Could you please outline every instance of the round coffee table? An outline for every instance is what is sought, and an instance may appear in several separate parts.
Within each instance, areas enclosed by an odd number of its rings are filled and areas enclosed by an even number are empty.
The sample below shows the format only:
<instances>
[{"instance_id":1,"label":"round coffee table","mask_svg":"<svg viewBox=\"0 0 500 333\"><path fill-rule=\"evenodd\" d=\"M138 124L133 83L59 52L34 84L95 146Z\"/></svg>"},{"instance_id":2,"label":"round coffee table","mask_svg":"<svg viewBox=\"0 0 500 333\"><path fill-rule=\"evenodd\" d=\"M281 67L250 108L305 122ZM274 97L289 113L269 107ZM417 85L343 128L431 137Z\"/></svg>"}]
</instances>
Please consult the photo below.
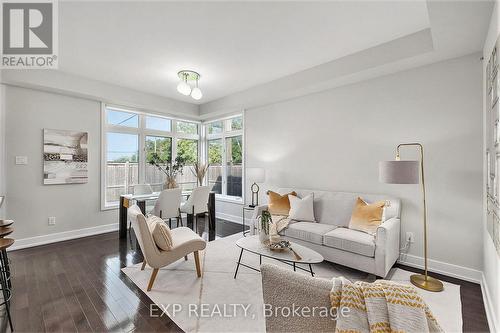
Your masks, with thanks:
<instances>
[{"instance_id":1,"label":"round coffee table","mask_svg":"<svg viewBox=\"0 0 500 333\"><path fill-rule=\"evenodd\" d=\"M238 271L240 265L256 271L260 271L259 269L245 264L241 262L243 251L247 251L254 254L259 255L260 263L262 265L262 257L270 258L287 264L293 267L294 270L299 269L310 272L313 277L314 273L311 265L321 263L324 259L322 255L315 251L306 247L293 242L291 242L291 248L301 257L300 260L296 258L294 254L291 250L287 249L283 251L271 251L266 245L261 243L258 235L252 236L240 238L235 244L241 249L234 276L236 279ZM304 269L296 264L308 265L308 269Z\"/></svg>"}]
</instances>

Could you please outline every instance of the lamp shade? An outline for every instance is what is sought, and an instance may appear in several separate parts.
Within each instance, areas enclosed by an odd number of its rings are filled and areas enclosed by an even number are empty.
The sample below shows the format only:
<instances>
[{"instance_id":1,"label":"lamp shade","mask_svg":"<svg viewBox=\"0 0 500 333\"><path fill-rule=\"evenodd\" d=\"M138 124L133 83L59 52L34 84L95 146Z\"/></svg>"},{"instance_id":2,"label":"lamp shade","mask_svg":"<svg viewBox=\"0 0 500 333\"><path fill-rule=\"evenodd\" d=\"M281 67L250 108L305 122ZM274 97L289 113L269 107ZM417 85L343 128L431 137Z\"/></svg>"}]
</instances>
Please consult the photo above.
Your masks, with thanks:
<instances>
[{"instance_id":1,"label":"lamp shade","mask_svg":"<svg viewBox=\"0 0 500 333\"><path fill-rule=\"evenodd\" d=\"M263 183L265 180L265 169L261 168L247 168L246 171L246 175L249 180L256 183Z\"/></svg>"},{"instance_id":2,"label":"lamp shade","mask_svg":"<svg viewBox=\"0 0 500 333\"><path fill-rule=\"evenodd\" d=\"M399 161L381 161L379 164L379 181L383 183L400 184L419 184L419 174L420 162L407 160L403 161Z\"/></svg>"}]
</instances>

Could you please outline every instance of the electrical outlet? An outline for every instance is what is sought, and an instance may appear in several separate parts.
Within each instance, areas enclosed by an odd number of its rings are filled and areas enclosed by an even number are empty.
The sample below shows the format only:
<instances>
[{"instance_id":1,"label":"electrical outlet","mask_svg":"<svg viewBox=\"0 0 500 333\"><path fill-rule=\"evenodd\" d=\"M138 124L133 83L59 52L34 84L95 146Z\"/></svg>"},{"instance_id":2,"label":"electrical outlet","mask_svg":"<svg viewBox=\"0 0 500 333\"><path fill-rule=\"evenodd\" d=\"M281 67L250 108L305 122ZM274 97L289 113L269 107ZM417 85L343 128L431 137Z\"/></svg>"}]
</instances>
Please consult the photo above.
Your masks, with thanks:
<instances>
[{"instance_id":1,"label":"electrical outlet","mask_svg":"<svg viewBox=\"0 0 500 333\"><path fill-rule=\"evenodd\" d=\"M28 157L26 156L16 156L15 159L15 164L18 165L27 165L28 163Z\"/></svg>"},{"instance_id":2,"label":"electrical outlet","mask_svg":"<svg viewBox=\"0 0 500 333\"><path fill-rule=\"evenodd\" d=\"M414 234L411 232L406 232L406 242L409 243L413 243L414 241Z\"/></svg>"},{"instance_id":3,"label":"electrical outlet","mask_svg":"<svg viewBox=\"0 0 500 333\"><path fill-rule=\"evenodd\" d=\"M48 220L48 225L51 226L55 225L56 223L56 217L49 217Z\"/></svg>"}]
</instances>

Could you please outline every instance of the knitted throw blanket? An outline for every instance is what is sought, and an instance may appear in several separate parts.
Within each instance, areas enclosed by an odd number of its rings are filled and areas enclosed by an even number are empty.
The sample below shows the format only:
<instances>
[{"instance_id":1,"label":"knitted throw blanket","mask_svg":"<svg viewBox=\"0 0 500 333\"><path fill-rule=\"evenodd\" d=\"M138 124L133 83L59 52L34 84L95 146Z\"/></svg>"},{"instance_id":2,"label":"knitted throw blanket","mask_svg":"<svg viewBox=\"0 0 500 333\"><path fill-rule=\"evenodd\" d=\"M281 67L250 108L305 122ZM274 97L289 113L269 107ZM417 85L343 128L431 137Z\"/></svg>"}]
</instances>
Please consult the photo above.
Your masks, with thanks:
<instances>
[{"instance_id":1,"label":"knitted throw blanket","mask_svg":"<svg viewBox=\"0 0 500 333\"><path fill-rule=\"evenodd\" d=\"M375 283L359 282L352 283L344 278L333 278L333 285L330 295L331 306L338 315L335 333L348 333L367 332L376 333L395 332L399 333L408 332L443 332L427 305L414 287L379 279Z\"/></svg>"},{"instance_id":2,"label":"knitted throw blanket","mask_svg":"<svg viewBox=\"0 0 500 333\"><path fill-rule=\"evenodd\" d=\"M277 234L288 226L290 222L292 220L287 217L289 216L280 215L271 215L271 218L274 225L273 232L274 230Z\"/></svg>"}]
</instances>

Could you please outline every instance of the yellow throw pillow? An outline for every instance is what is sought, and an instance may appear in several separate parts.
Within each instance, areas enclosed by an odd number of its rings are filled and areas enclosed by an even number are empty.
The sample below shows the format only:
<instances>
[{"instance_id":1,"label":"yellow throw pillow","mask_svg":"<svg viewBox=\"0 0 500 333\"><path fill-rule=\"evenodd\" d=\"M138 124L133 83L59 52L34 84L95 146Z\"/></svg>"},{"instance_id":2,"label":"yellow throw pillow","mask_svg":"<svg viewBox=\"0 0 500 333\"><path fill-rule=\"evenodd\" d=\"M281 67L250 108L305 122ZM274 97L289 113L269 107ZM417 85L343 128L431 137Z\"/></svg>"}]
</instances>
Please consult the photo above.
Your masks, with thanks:
<instances>
[{"instance_id":1,"label":"yellow throw pillow","mask_svg":"<svg viewBox=\"0 0 500 333\"><path fill-rule=\"evenodd\" d=\"M290 203L288 195L297 196L297 194L295 191L282 195L278 193L271 191L267 192L269 198L268 203L268 209L271 215L279 215L288 216L290 209Z\"/></svg>"},{"instance_id":2,"label":"yellow throw pillow","mask_svg":"<svg viewBox=\"0 0 500 333\"><path fill-rule=\"evenodd\" d=\"M158 248L162 250L167 251L171 250L172 246L172 237L170 228L166 224L162 219L156 216L150 216L147 220L148 225L153 237L153 239Z\"/></svg>"},{"instance_id":3,"label":"yellow throw pillow","mask_svg":"<svg viewBox=\"0 0 500 333\"><path fill-rule=\"evenodd\" d=\"M352 214L349 224L349 228L355 230L361 231L370 234L375 234L377 227L382 223L382 219L385 203L385 201L381 201L370 204L367 204L362 198L358 197L354 208Z\"/></svg>"}]
</instances>

